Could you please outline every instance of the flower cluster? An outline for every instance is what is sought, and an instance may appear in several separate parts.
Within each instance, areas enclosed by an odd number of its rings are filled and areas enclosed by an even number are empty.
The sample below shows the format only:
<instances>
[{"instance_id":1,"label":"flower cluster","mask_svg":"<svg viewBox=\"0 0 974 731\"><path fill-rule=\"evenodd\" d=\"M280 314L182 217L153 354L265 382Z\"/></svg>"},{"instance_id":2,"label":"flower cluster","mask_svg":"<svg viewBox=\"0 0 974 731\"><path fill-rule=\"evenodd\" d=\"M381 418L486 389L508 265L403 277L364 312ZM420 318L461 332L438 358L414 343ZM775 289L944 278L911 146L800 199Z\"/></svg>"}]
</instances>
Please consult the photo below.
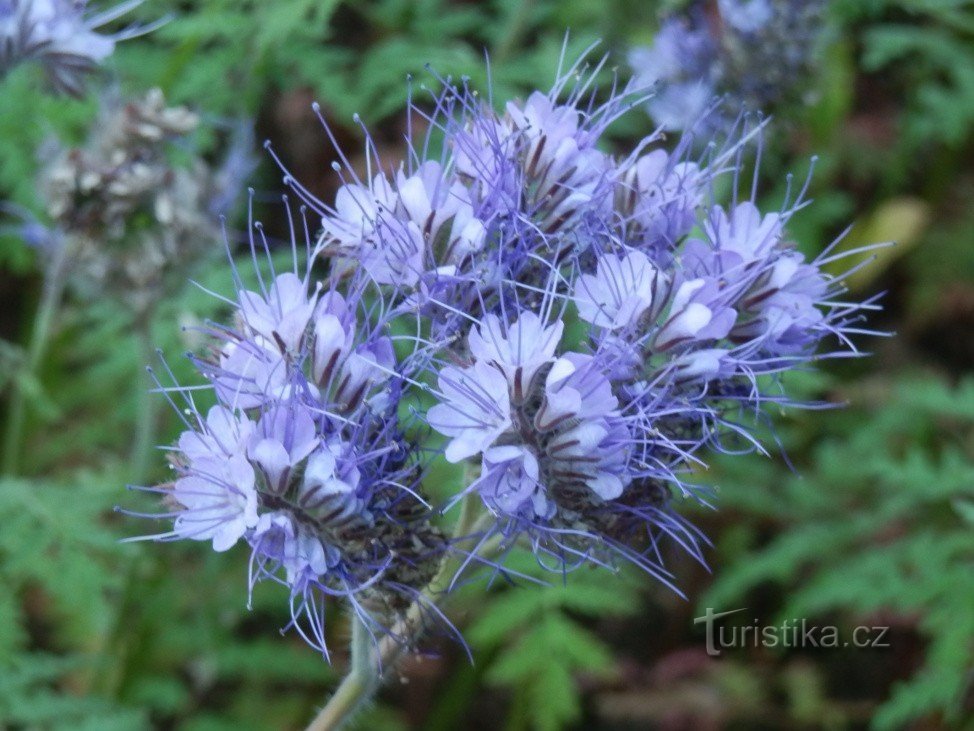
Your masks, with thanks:
<instances>
[{"instance_id":1,"label":"flower cluster","mask_svg":"<svg viewBox=\"0 0 974 731\"><path fill-rule=\"evenodd\" d=\"M453 462L475 457L481 462L481 477L469 487L497 518L496 529L510 544L528 535L535 552L562 568L584 561L605 562L620 554L669 584L669 577L657 553L657 538L668 535L699 559L698 533L668 508L671 493L694 494L680 475L699 462L702 448L724 449L727 434L743 440L744 448L758 446L737 421L764 401L786 401L764 391L759 376L774 376L811 358L818 343L829 334L844 340L855 322L854 308L834 301L841 290L816 262L810 263L784 238L785 213L763 214L748 200L726 210L718 206L701 209L700 236L685 237L663 257L653 229L625 227L601 241L601 254L576 266L582 272L567 283L564 296L588 331L582 342L565 348L565 316L546 306L484 316L468 331L465 366L446 365L438 373L439 402L426 414L431 427L449 439L444 456Z\"/></svg>"},{"instance_id":2,"label":"flower cluster","mask_svg":"<svg viewBox=\"0 0 974 731\"><path fill-rule=\"evenodd\" d=\"M228 200L240 180L223 179L200 157L194 154L185 165L173 164L172 153L177 142L187 145L200 124L198 116L185 107L168 107L161 91L155 90L130 101L108 100L87 144L79 148L60 148L47 153L49 160L41 171L39 184L52 228L48 240L66 248L64 255L71 264L72 282L83 290L119 292L136 316L146 314L174 283L184 279L192 263L219 237L218 214L212 202Z\"/></svg>"},{"instance_id":3,"label":"flower cluster","mask_svg":"<svg viewBox=\"0 0 974 731\"><path fill-rule=\"evenodd\" d=\"M792 0L719 0L711 10L695 2L684 15L669 17L663 23L651 48L639 47L630 52L629 61L635 75L644 85L657 85L659 92L648 101L648 111L658 123L671 130L689 130L694 126L729 127L741 111L769 112L802 101L815 69L816 49L822 38L824 0L808 2ZM725 103L708 114L717 96L725 96Z\"/></svg>"},{"instance_id":4,"label":"flower cluster","mask_svg":"<svg viewBox=\"0 0 974 731\"><path fill-rule=\"evenodd\" d=\"M687 207L683 177L696 175L694 164L680 161L681 152L641 158L623 171L597 144L607 127L640 98L628 92L616 94L597 105L592 84L601 64L571 88L568 81L584 72L579 63L564 72L550 93L533 92L525 101L509 101L500 115L481 101L473 90L444 83L447 91L436 100L433 118L417 107L410 109L428 131L425 137L410 138L408 160L397 168L360 179L339 149L346 167L336 166L345 181L331 206L292 181L295 192L323 220L315 255L334 260L337 271L354 271L360 265L374 283L404 294L397 301L399 313L417 313L429 322L435 337L455 336L469 315L483 315L517 296L526 284L544 288L554 269L586 248L591 231L601 230L614 215L611 199L620 190L616 176L627 175L628 185L645 186L664 198L661 208ZM664 227L672 225L638 201L628 200L633 226ZM434 134L443 133L447 141L439 159L428 159ZM371 167L383 170L370 138L365 151ZM663 237L677 237L685 233L676 223ZM684 213L683 224L692 225L692 216Z\"/></svg>"},{"instance_id":5,"label":"flower cluster","mask_svg":"<svg viewBox=\"0 0 974 731\"><path fill-rule=\"evenodd\" d=\"M211 541L215 551L225 551L243 539L251 548L251 587L263 578L284 582L291 590L294 625L313 644L325 650L323 600L327 596L345 596L364 617L387 617L404 608L431 579L445 545L439 531L429 523L429 506L420 494L421 465L416 446L404 437L397 415L404 377L416 355L399 362L381 322L354 290L341 293L331 284L310 281L310 265L303 274L291 270L259 284L259 291L239 288L233 325L208 331L214 344L208 356L194 359L199 371L212 385L217 401L204 415L188 397L186 427L170 457L178 478L162 490L174 507L174 530L155 538Z\"/></svg>"},{"instance_id":6,"label":"flower cluster","mask_svg":"<svg viewBox=\"0 0 974 731\"><path fill-rule=\"evenodd\" d=\"M812 359L821 340L837 335L840 351L856 353L848 338L860 317L857 306L841 303L842 283L823 271L824 256L809 263L786 236L787 219L804 204L802 192L779 211L763 214L750 198L722 208L712 199L718 176L726 176L735 190L750 136L714 142L703 157L693 158L689 138L667 150L653 133L622 157L606 153L602 143L610 123L643 100L635 83L597 104L590 75L576 65L560 76L552 91L507 103L499 115L466 87L448 84L424 124L446 138L436 160L427 160L430 138L411 140L407 165L360 181L346 161L347 180L330 207L294 183L294 189L323 219L317 254L337 257L339 271L362 266L401 317L413 317L445 347L431 360L437 401L427 412L428 425L446 439L445 458L452 462L478 460L481 476L457 494L477 494L496 522L488 535L500 534L505 547L527 537L535 552L561 567L622 554L667 581L658 552L658 539L667 535L699 557L697 532L670 509L671 494L702 496L686 484L684 475L700 462L705 449L760 448L740 421L768 401L787 402L775 389L778 374ZM743 29L761 13L754 2L727 15Z\"/></svg>"},{"instance_id":7,"label":"flower cluster","mask_svg":"<svg viewBox=\"0 0 974 731\"><path fill-rule=\"evenodd\" d=\"M148 32L149 28L137 26L112 34L99 34L98 29L128 13L144 0L128 1L94 15L87 13L86 0L1 0L0 5L0 78L20 62L35 60L41 64L52 88L57 92L80 97L84 90L85 77L95 71L103 60L111 55L117 42Z\"/></svg>"},{"instance_id":8,"label":"flower cluster","mask_svg":"<svg viewBox=\"0 0 974 731\"><path fill-rule=\"evenodd\" d=\"M622 556L677 590L663 560L662 545L668 539L702 562L700 533L676 513L676 497L707 498L687 480L710 450L761 449L747 426L767 403L785 404L779 374L820 357L857 354L849 335L860 332L861 306L842 302L842 281L826 272L827 252L809 262L786 235L789 218L805 204L804 189L773 212L761 213L752 195L723 207L713 199L716 188L739 190L749 138L717 141L696 159L688 140L669 148L653 133L620 156L607 152L606 130L617 117L645 101L632 87L616 89L600 104L592 83L601 66L586 74L579 63L562 74L551 92L508 103L500 114L464 85L445 84L430 113L413 106L425 135L408 138L407 164L386 169L367 135L368 174L360 178L336 145L342 182L333 205L320 201L289 175L284 180L320 220L306 273L286 272L256 292L237 284L235 324L212 329L213 352L197 361L219 402L205 419L195 411L173 459L180 476L166 492L177 506L171 538L207 539L220 551L242 538L252 546L253 577L282 576L322 639L317 596L341 593L368 617L374 601L396 612L396 597L417 596L442 556L461 551L468 567L483 561L503 570L503 556L517 545L530 547L542 565L562 572L587 562L609 566ZM475 527L447 539L431 526L422 500L423 451L404 436L398 419L413 410L423 415L431 437L424 448L451 463L469 462L470 484L440 487L448 509L461 499L482 513ZM327 272L327 283L311 285L311 266ZM836 350L819 354L819 343L832 336Z\"/></svg>"}]
</instances>

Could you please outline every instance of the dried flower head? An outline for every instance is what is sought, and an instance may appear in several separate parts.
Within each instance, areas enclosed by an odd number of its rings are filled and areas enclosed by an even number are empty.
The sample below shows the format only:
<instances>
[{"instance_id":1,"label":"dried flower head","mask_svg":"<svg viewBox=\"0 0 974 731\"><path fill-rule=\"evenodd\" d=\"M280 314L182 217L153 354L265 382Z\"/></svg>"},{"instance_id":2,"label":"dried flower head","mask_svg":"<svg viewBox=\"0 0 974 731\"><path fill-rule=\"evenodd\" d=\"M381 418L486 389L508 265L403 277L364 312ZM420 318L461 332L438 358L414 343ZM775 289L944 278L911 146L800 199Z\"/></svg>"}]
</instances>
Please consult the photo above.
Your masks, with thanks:
<instances>
[{"instance_id":1,"label":"dried flower head","mask_svg":"<svg viewBox=\"0 0 974 731\"><path fill-rule=\"evenodd\" d=\"M143 97L126 102L108 99L85 147L56 149L42 170L39 184L47 213L71 262L73 282L83 290L106 291L118 297L138 315L145 313L178 282L184 280L193 263L219 236L219 223L212 201L227 197L227 188L238 181L221 180L202 158L193 154L185 164L176 164L173 153L177 142L187 143L199 125L199 116L184 107L168 107L160 90L152 90Z\"/></svg>"}]
</instances>

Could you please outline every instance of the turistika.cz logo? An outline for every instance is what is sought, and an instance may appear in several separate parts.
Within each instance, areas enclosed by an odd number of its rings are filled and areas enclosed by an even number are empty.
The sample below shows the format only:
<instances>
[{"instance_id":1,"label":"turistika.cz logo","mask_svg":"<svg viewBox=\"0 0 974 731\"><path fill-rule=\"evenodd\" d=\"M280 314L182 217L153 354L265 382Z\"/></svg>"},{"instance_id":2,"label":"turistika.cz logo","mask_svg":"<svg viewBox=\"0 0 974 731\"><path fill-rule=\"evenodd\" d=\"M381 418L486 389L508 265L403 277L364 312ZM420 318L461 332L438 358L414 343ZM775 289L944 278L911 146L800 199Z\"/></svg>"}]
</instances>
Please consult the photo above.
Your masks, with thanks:
<instances>
[{"instance_id":1,"label":"turistika.cz logo","mask_svg":"<svg viewBox=\"0 0 974 731\"><path fill-rule=\"evenodd\" d=\"M713 608L707 608L704 615L694 619L694 624L703 624L705 628L707 655L720 656L724 650L748 648L842 648L846 647L861 648L888 648L888 626L856 626L850 630L832 625L816 625L803 618L790 619L778 624L762 625L757 618L748 624L719 624L717 620L746 611L746 607L717 613Z\"/></svg>"}]
</instances>

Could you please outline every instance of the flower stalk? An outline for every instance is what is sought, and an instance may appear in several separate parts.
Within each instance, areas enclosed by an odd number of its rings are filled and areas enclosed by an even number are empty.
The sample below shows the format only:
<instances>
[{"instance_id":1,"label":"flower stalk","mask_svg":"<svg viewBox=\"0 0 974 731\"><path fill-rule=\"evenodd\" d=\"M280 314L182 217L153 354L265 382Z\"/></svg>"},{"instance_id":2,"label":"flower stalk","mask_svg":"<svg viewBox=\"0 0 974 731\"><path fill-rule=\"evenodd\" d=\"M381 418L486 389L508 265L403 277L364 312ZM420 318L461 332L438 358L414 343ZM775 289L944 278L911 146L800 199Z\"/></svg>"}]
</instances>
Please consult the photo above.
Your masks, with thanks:
<instances>
[{"instance_id":1,"label":"flower stalk","mask_svg":"<svg viewBox=\"0 0 974 731\"><path fill-rule=\"evenodd\" d=\"M350 670L327 704L307 728L307 731L333 731L352 718L374 695L380 683L379 659L374 652L372 635L359 616L352 616L352 635L350 643Z\"/></svg>"},{"instance_id":2,"label":"flower stalk","mask_svg":"<svg viewBox=\"0 0 974 731\"><path fill-rule=\"evenodd\" d=\"M441 564L436 575L424 591L422 597L413 603L398 622L391 633L377 641L358 616L352 617L352 635L350 643L350 664L349 671L327 703L305 731L334 731L353 718L378 691L384 674L397 660L422 629L422 617L424 609L431 602L440 602L446 595L459 567L458 554L450 554ZM469 495L462 502L461 512L453 534L462 538L487 528L489 515L479 510L478 500ZM485 559L495 545L485 545L480 552Z\"/></svg>"}]
</instances>

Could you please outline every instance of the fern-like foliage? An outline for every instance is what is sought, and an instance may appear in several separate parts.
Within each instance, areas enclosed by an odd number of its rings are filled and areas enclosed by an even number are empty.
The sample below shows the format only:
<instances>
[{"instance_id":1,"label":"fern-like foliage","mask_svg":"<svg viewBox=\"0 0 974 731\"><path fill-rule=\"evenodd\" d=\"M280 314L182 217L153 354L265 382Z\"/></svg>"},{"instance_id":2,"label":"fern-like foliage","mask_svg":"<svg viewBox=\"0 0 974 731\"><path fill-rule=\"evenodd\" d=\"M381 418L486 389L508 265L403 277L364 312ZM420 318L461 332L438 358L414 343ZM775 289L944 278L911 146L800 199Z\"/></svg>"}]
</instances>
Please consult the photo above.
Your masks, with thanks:
<instances>
[{"instance_id":1,"label":"fern-like foliage","mask_svg":"<svg viewBox=\"0 0 974 731\"><path fill-rule=\"evenodd\" d=\"M86 662L83 656L64 657L40 653L25 653L8 663L4 663L0 672L0 727L40 729L47 731L127 731L147 727L147 717L142 711L132 708L125 708L99 697L78 695L64 692L61 688L64 680L85 667Z\"/></svg>"},{"instance_id":2,"label":"fern-like foliage","mask_svg":"<svg viewBox=\"0 0 974 731\"><path fill-rule=\"evenodd\" d=\"M81 475L69 484L11 479L0 480L0 579L5 590L0 595L0 720L4 728L79 729L132 729L144 724L142 712L104 697L81 694L103 670L100 653L117 617L112 598L121 588L124 578L115 569L131 558L134 552L119 549L114 532L104 524L104 505L115 476Z\"/></svg>"},{"instance_id":3,"label":"fern-like foliage","mask_svg":"<svg viewBox=\"0 0 974 731\"><path fill-rule=\"evenodd\" d=\"M638 582L622 580L608 572L584 568L566 576L563 584L509 587L490 597L485 609L465 633L479 659L492 658L485 667L485 681L511 691L510 728L533 728L539 731L557 731L579 720L582 710L577 680L579 675L605 677L611 674L614 662L610 648L586 625L595 620L630 616L639 610ZM526 572L532 572L533 557L510 562Z\"/></svg>"},{"instance_id":4,"label":"fern-like foliage","mask_svg":"<svg viewBox=\"0 0 974 731\"><path fill-rule=\"evenodd\" d=\"M918 628L927 641L924 666L907 681L899 684L872 718L875 729L898 729L913 720L934 716L956 724L965 716L974 668L974 473L974 380L950 389L933 378L905 378L889 391L883 384L857 391L853 400L868 403L868 414L855 410L833 415L827 423L836 431L817 435L799 418L786 442L807 449L811 460L789 476L769 465L733 475L728 460L722 504L776 525L776 535L767 545L755 546L717 572L718 579L700 605L716 607L736 606L757 586L771 582L788 590L780 612L783 617L821 617L838 611L851 619L891 613L906 618L917 617Z\"/></svg>"},{"instance_id":5,"label":"fern-like foliage","mask_svg":"<svg viewBox=\"0 0 974 731\"><path fill-rule=\"evenodd\" d=\"M470 76L481 89L486 86L485 51L495 58L494 90L500 100L536 86L539 78L549 78L561 52L561 35L568 26L574 30L567 56L571 57L598 37L592 22L605 22L604 8L586 5L581 12L553 3L527 4L512 0L469 4L438 0L365 0L357 3L338 0L282 0L273 4L256 0L198 0L194 2L155 2L150 12L158 14L169 6L175 19L137 48L118 48L118 57L131 81L161 83L169 98L179 102L205 102L209 112L255 114L271 93L295 89L309 90L340 123L349 124L354 113L367 113L372 123L406 107L406 76L422 74L427 66L454 76ZM531 39L546 26L562 29L534 44ZM207 63L198 63L199 53L206 53Z\"/></svg>"},{"instance_id":6,"label":"fern-like foliage","mask_svg":"<svg viewBox=\"0 0 974 731\"><path fill-rule=\"evenodd\" d=\"M974 37L974 8L965 0L837 0L837 12L851 23L865 19L875 21L863 31L862 69L867 72L888 74L894 72L905 93L906 103L902 142L908 147L927 146L934 141L956 149L968 139L974 118L974 53L971 42Z\"/></svg>"}]
</instances>

